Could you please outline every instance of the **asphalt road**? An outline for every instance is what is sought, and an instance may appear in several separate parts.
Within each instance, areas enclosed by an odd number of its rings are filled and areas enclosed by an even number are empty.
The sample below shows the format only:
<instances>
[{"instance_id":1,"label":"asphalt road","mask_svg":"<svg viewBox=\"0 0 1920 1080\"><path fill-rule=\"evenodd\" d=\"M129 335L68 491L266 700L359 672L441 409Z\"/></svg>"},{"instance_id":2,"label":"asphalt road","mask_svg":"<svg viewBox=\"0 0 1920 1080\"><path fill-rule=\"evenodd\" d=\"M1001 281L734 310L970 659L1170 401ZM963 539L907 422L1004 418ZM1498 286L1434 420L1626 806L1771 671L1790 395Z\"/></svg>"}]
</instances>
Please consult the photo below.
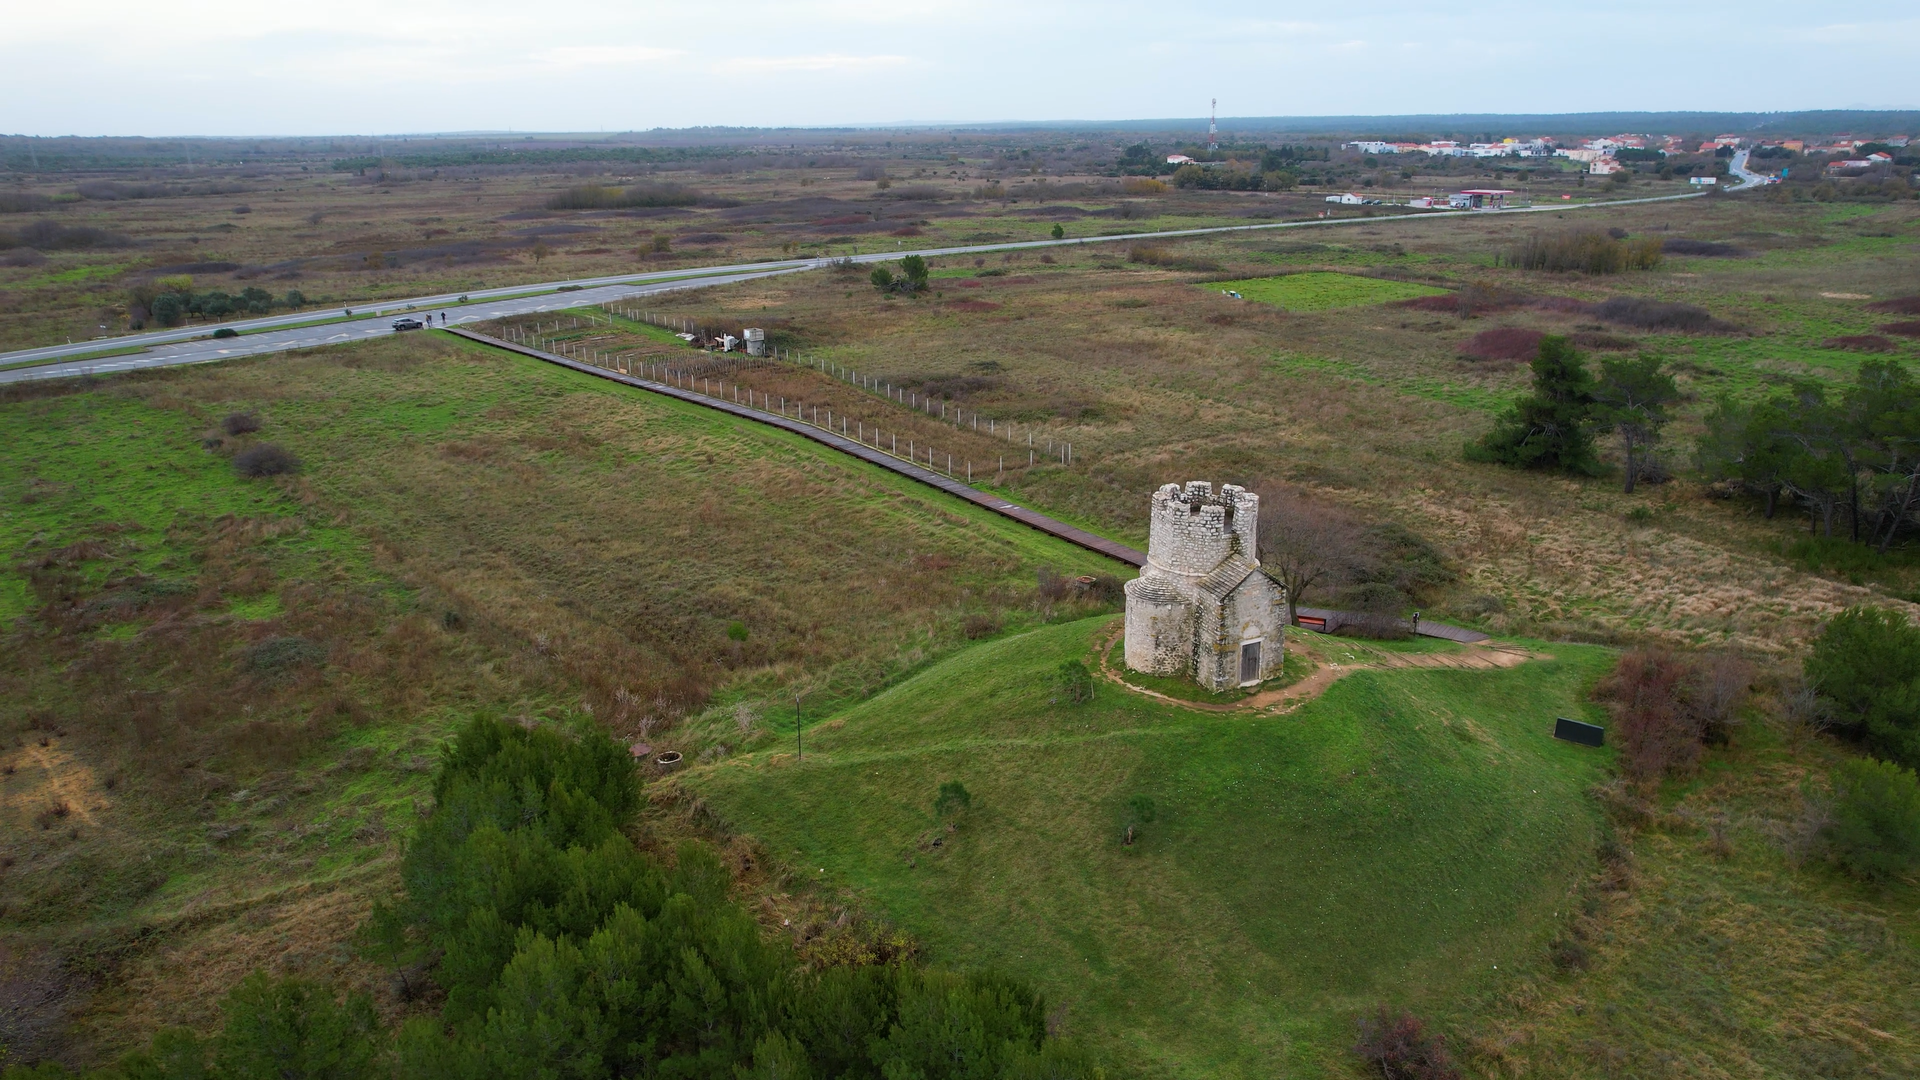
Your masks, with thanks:
<instances>
[{"instance_id":1,"label":"asphalt road","mask_svg":"<svg viewBox=\"0 0 1920 1080\"><path fill-rule=\"evenodd\" d=\"M233 338L211 339L204 328L195 329L196 340L169 342L136 354L48 363L0 372L0 384L85 375L101 375L224 360L246 356L352 342L392 334L396 312L312 326L262 330ZM568 309L684 288L725 284L795 272L808 266L803 263L691 279L639 284L625 283L476 303L461 305L428 306L423 299L398 304L398 311L417 306L416 316L446 313L448 326L513 316ZM0 364L15 358L14 354L0 355ZM316 313L308 312L305 319L312 320Z\"/></svg>"},{"instance_id":2,"label":"asphalt road","mask_svg":"<svg viewBox=\"0 0 1920 1080\"><path fill-rule=\"evenodd\" d=\"M301 326L329 313L311 311L222 323L240 333L238 338L212 339L207 325L148 332L0 353L1 366L141 346L142 352L112 357L44 363L0 372L0 384L168 367L357 341L392 332L390 323L401 313L446 312L449 325L597 304L671 290L720 285L825 267L829 260L787 260L519 285L469 292L463 305L457 293L382 301L358 307L352 319L316 326ZM1466 215L1545 213L1701 198L1706 192L1582 203L1555 203L1495 210L1414 213L1321 219L940 248L871 252L851 257L855 263L887 262L911 253L932 257L1263 230L1334 227ZM1765 180L1745 171L1746 151L1739 152L1732 166L1743 182L1729 191L1743 190Z\"/></svg>"},{"instance_id":3,"label":"asphalt road","mask_svg":"<svg viewBox=\"0 0 1920 1080\"><path fill-rule=\"evenodd\" d=\"M1763 175L1749 171L1746 167L1750 152L1744 148L1736 151L1730 163L1730 174L1738 178L1740 183L1729 188L1730 192L1742 191L1752 187L1764 185L1768 178Z\"/></svg>"}]
</instances>

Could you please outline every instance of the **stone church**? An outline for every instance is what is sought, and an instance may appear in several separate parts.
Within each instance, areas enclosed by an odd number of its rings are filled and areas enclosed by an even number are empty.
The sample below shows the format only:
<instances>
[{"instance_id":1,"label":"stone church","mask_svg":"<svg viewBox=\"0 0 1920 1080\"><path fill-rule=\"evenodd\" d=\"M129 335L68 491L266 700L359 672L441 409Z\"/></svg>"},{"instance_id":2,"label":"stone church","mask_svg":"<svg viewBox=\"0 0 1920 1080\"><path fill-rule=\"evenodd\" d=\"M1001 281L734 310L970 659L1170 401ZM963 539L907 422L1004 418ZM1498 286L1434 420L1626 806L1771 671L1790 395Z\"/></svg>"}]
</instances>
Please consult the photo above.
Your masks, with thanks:
<instances>
[{"instance_id":1,"label":"stone church","mask_svg":"<svg viewBox=\"0 0 1920 1080\"><path fill-rule=\"evenodd\" d=\"M1258 495L1233 485L1223 485L1216 496L1211 483L1196 480L1185 485L1167 484L1153 494L1147 562L1139 577L1126 583L1125 662L1134 670L1162 676L1186 676L1215 692L1257 683L1278 674L1282 665L1285 588L1262 571L1257 556Z\"/></svg>"}]
</instances>

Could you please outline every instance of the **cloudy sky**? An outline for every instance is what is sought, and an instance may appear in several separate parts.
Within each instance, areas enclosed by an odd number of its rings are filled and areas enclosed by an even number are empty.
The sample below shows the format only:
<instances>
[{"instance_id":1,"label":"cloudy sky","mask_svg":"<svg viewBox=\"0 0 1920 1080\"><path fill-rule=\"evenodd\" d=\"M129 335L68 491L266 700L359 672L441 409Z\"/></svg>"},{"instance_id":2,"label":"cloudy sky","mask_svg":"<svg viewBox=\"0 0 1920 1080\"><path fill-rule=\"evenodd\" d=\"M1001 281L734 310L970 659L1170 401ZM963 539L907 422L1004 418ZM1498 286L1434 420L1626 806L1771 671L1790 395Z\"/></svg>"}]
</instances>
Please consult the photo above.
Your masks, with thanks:
<instances>
[{"instance_id":1,"label":"cloudy sky","mask_svg":"<svg viewBox=\"0 0 1920 1080\"><path fill-rule=\"evenodd\" d=\"M488 0L326 0L304 3L90 0L79 5L19 0L0 24L0 134L317 134L526 130L595 131L714 125L752 126L1183 117L1202 115L1215 96L1223 116L1920 107L1920 5L1901 2L1732 0L1488 3L1382 0L1357 3L1010 0L623 0L573 0L542 4Z\"/></svg>"}]
</instances>

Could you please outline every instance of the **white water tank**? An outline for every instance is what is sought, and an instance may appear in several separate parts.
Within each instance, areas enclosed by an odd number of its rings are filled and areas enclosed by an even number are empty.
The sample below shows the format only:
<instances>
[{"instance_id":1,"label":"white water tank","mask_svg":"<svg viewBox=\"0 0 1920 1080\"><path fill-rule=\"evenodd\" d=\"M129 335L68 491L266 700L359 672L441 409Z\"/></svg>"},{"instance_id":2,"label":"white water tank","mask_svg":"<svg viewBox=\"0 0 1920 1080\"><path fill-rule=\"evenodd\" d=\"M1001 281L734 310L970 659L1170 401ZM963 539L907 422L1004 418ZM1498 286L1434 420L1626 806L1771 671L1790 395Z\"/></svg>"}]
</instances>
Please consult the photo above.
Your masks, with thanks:
<instances>
[{"instance_id":1,"label":"white water tank","mask_svg":"<svg viewBox=\"0 0 1920 1080\"><path fill-rule=\"evenodd\" d=\"M747 354L751 356L765 356L765 330L758 328L746 328L742 332Z\"/></svg>"}]
</instances>

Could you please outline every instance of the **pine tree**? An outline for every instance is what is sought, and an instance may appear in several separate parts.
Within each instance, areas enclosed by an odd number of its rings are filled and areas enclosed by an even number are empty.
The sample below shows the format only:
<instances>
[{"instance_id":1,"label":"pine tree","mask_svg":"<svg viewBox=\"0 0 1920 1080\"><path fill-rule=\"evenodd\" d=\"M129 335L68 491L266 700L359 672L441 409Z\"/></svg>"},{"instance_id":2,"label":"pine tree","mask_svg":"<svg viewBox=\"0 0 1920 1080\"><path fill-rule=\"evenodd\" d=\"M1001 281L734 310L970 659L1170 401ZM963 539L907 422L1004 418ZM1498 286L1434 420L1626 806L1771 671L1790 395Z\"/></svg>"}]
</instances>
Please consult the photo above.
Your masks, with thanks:
<instances>
[{"instance_id":1,"label":"pine tree","mask_svg":"<svg viewBox=\"0 0 1920 1080\"><path fill-rule=\"evenodd\" d=\"M1534 375L1532 396L1515 403L1488 434L1465 450L1468 460L1592 476L1599 472L1592 434L1595 383L1580 354L1567 337L1549 336L1541 342L1539 354L1531 365Z\"/></svg>"}]
</instances>

